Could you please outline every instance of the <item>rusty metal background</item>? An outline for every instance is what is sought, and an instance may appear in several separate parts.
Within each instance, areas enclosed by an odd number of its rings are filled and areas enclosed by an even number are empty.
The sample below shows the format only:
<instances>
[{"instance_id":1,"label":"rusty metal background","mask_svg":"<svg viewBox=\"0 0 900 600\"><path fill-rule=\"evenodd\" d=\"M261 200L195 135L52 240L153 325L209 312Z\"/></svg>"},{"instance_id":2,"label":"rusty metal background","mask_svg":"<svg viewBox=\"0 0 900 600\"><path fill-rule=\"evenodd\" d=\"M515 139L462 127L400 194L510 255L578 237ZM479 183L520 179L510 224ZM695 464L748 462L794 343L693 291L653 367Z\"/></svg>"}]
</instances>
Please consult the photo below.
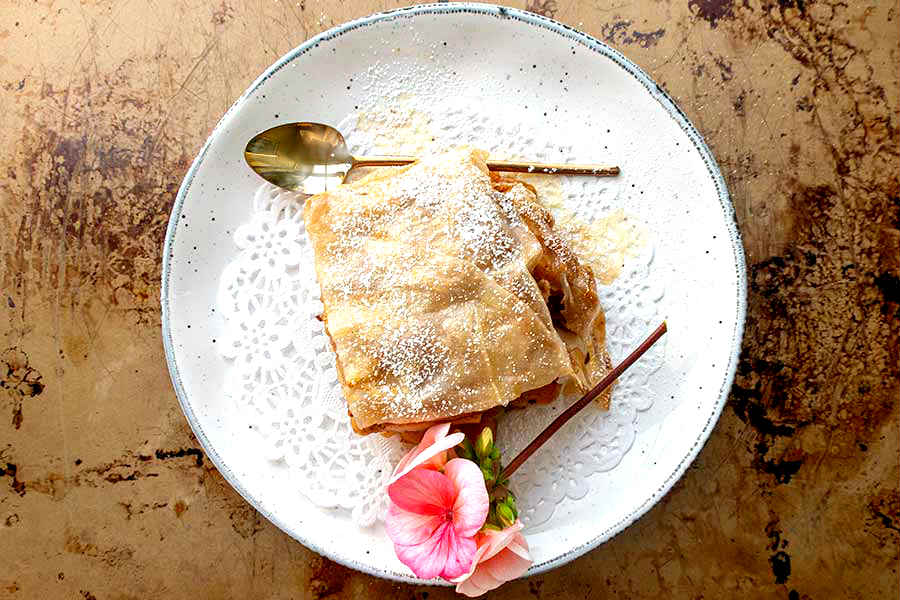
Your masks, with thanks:
<instances>
[{"instance_id":1,"label":"rusty metal background","mask_svg":"<svg viewBox=\"0 0 900 600\"><path fill-rule=\"evenodd\" d=\"M161 246L169 208L188 164L219 117L253 78L282 53L329 26L399 4L379 1L201 0L4 0L0 9L0 383L0 598L72 598L92 600L139 598L450 598L449 590L398 585L347 570L303 548L262 519L235 494L205 459L176 404L162 354L158 305ZM898 113L900 109L900 6L897 1L775 0L658 0L620 3L531 0L512 3L582 29L623 51L665 87L706 137L728 180L749 260L750 306L742 358L728 407L700 458L666 498L636 525L590 554L548 574L508 584L492 598L897 598L900 537L898 370L900 200Z\"/></svg>"}]
</instances>

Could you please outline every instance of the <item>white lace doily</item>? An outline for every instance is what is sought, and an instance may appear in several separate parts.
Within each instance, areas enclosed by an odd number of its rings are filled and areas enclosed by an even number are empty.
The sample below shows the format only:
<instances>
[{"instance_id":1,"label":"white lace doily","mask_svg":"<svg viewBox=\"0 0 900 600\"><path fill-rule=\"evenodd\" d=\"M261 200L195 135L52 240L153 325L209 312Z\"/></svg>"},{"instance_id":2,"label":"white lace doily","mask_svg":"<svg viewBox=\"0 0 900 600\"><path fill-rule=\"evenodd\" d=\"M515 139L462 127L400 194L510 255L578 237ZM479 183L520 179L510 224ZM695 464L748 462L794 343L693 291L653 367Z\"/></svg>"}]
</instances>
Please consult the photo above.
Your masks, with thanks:
<instances>
[{"instance_id":1,"label":"white lace doily","mask_svg":"<svg viewBox=\"0 0 900 600\"><path fill-rule=\"evenodd\" d=\"M224 391L267 443L270 460L283 460L302 479L300 489L318 506L347 508L359 525L371 525L385 510L384 483L405 449L397 439L373 435L361 437L352 432L335 372L334 357L317 316L322 311L311 252L301 218L302 198L264 185L254 197L251 220L234 234L240 253L221 276L218 307L225 319L227 335L221 353L234 361ZM648 409L653 399L647 388L648 376L660 366L664 343L658 344L616 382L609 412L587 407L521 467L512 480L523 522L532 529L548 521L561 501L581 499L589 490L591 474L614 468L633 444L637 412ZM354 154L415 154L430 143L445 147L465 144L488 149L492 155L558 162L585 162L575 147L537 143L520 122L502 123L496 114L488 118L471 107L457 107L452 99L414 102L400 95L387 105L367 106L338 125ZM614 363L622 360L657 325L662 289L651 285L652 243L643 245L638 256L629 256L612 284L598 288L607 320L607 343ZM617 199L621 181L559 178L550 182L556 202L588 224L621 208ZM574 399L568 397L553 404L509 412L499 424L498 441L508 461Z\"/></svg>"},{"instance_id":2,"label":"white lace doily","mask_svg":"<svg viewBox=\"0 0 900 600\"><path fill-rule=\"evenodd\" d=\"M228 325L221 346L222 355L233 360L224 389L252 427L265 441L269 460L283 461L300 480L298 488L319 506L350 509L353 520L362 526L372 525L386 510L384 487L394 465L403 455L399 440L376 435L361 437L352 431L336 375L334 358L318 317L322 310L312 259L302 220L302 199L265 184L255 195L251 221L237 229L234 238L241 252L221 275L217 305Z\"/></svg>"}]
</instances>

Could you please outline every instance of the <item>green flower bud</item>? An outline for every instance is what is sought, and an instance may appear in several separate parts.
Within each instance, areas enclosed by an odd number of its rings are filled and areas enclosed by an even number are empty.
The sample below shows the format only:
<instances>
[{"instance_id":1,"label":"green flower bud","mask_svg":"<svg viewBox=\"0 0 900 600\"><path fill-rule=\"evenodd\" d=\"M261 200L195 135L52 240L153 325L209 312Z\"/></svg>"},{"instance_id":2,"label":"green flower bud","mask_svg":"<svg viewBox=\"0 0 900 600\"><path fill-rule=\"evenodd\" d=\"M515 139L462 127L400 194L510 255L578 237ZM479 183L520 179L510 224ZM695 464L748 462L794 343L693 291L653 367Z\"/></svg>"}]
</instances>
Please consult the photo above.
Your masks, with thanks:
<instances>
[{"instance_id":1,"label":"green flower bud","mask_svg":"<svg viewBox=\"0 0 900 600\"><path fill-rule=\"evenodd\" d=\"M483 467L482 465L481 470L486 483L489 484L494 481L494 473L488 468Z\"/></svg>"},{"instance_id":2,"label":"green flower bud","mask_svg":"<svg viewBox=\"0 0 900 600\"><path fill-rule=\"evenodd\" d=\"M476 457L475 450L471 442L467 437L455 449L458 456L465 459L476 461Z\"/></svg>"},{"instance_id":3,"label":"green flower bud","mask_svg":"<svg viewBox=\"0 0 900 600\"><path fill-rule=\"evenodd\" d=\"M491 530L500 531L501 527L492 523L485 523L482 528L482 529L487 530Z\"/></svg>"},{"instance_id":4,"label":"green flower bud","mask_svg":"<svg viewBox=\"0 0 900 600\"><path fill-rule=\"evenodd\" d=\"M476 440L475 445L475 451L478 457L482 459L489 456L493 447L493 437L490 428L485 427Z\"/></svg>"},{"instance_id":5,"label":"green flower bud","mask_svg":"<svg viewBox=\"0 0 900 600\"><path fill-rule=\"evenodd\" d=\"M499 523L505 528L515 524L516 516L513 510L505 503L498 503L496 509L496 513Z\"/></svg>"},{"instance_id":6,"label":"green flower bud","mask_svg":"<svg viewBox=\"0 0 900 600\"><path fill-rule=\"evenodd\" d=\"M514 514L517 516L517 506L515 498L510 492L506 497L505 504L510 507Z\"/></svg>"}]
</instances>

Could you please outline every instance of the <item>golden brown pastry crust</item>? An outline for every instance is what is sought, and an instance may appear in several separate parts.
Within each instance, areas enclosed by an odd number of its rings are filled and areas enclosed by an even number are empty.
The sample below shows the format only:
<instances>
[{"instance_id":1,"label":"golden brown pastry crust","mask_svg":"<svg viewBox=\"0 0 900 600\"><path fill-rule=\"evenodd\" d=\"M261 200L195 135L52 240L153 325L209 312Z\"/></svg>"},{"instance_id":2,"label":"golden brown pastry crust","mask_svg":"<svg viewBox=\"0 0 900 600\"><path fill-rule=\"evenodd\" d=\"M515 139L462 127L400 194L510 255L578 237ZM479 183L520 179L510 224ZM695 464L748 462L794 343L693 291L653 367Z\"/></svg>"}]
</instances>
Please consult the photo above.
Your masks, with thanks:
<instances>
[{"instance_id":1,"label":"golden brown pastry crust","mask_svg":"<svg viewBox=\"0 0 900 600\"><path fill-rule=\"evenodd\" d=\"M304 217L313 247L325 311L322 318L337 357L337 370L354 428L358 433L422 431L435 422L478 423L484 412L521 399L555 399L562 380L582 390L590 381L585 365L603 363L588 334L599 310L592 274L554 233L552 217L537 203L533 191L513 180L490 178L482 152L465 150L434 157L400 169L380 170L359 181L308 199ZM545 298L561 297L555 319Z\"/></svg>"}]
</instances>

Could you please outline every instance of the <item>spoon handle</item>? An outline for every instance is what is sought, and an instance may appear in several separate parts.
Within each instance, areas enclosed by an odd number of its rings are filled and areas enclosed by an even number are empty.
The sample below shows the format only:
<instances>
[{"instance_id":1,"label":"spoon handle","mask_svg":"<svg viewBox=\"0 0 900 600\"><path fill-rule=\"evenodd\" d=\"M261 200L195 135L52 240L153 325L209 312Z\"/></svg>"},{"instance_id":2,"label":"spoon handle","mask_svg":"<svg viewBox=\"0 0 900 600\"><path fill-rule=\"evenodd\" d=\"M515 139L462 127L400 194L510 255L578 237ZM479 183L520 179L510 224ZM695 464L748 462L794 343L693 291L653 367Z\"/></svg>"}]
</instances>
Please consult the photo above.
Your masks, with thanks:
<instances>
[{"instance_id":1,"label":"spoon handle","mask_svg":"<svg viewBox=\"0 0 900 600\"><path fill-rule=\"evenodd\" d=\"M549 174L572 175L615 176L619 174L620 170L618 166L591 164L545 163L492 160L486 161L489 170L494 171L526 173L542 173Z\"/></svg>"},{"instance_id":2,"label":"spoon handle","mask_svg":"<svg viewBox=\"0 0 900 600\"><path fill-rule=\"evenodd\" d=\"M373 157L357 157L353 159L353 167L367 167L390 166L401 166L413 163L417 160L415 157L401 156L375 156Z\"/></svg>"},{"instance_id":3,"label":"spoon handle","mask_svg":"<svg viewBox=\"0 0 900 600\"><path fill-rule=\"evenodd\" d=\"M488 168L492 171L570 175L616 176L621 172L618 166L591 164L541 163L515 161L489 160L487 162ZM376 157L359 157L354 160L354 167L401 166L415 162L415 157L397 156L380 156Z\"/></svg>"}]
</instances>

